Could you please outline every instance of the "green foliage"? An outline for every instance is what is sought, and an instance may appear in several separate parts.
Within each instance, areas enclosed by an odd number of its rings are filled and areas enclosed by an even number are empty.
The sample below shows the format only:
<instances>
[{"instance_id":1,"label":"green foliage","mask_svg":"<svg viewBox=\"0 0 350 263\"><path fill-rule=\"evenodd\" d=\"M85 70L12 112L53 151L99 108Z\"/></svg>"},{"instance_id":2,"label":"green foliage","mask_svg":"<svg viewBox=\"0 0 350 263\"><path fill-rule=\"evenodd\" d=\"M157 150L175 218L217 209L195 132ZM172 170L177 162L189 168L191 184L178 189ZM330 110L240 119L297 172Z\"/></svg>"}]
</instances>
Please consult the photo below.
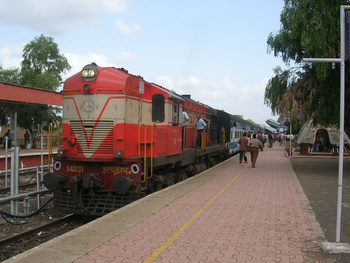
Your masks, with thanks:
<instances>
[{"instance_id":1,"label":"green foliage","mask_svg":"<svg viewBox=\"0 0 350 263\"><path fill-rule=\"evenodd\" d=\"M258 124L257 123L250 119L248 119L246 120L254 124Z\"/></svg>"},{"instance_id":2,"label":"green foliage","mask_svg":"<svg viewBox=\"0 0 350 263\"><path fill-rule=\"evenodd\" d=\"M280 67L275 67L277 68L274 68L275 77L274 77L269 80L267 85L265 89L264 99L264 103L268 105L271 108L273 115L281 113L280 109L279 104L282 99L282 96L286 94L288 90L288 84L290 73L287 69L283 71Z\"/></svg>"},{"instance_id":3,"label":"green foliage","mask_svg":"<svg viewBox=\"0 0 350 263\"><path fill-rule=\"evenodd\" d=\"M19 84L21 79L20 70L19 68L8 69L4 69L0 64L0 81L4 82L11 83Z\"/></svg>"},{"instance_id":4,"label":"green foliage","mask_svg":"<svg viewBox=\"0 0 350 263\"><path fill-rule=\"evenodd\" d=\"M16 84L56 91L58 87L62 84L62 77L60 75L71 68L66 58L59 53L58 45L54 42L53 38L41 35L26 45L23 50L23 58L20 69L3 69L0 65L0 81ZM42 124L43 116L48 116L47 122L56 124L61 121L60 112L61 112L60 108L44 105L37 106L29 105L20 105L17 117L18 126L30 130L37 127ZM10 110L7 104L0 104L0 123L3 125L8 123Z\"/></svg>"},{"instance_id":5,"label":"green foliage","mask_svg":"<svg viewBox=\"0 0 350 263\"><path fill-rule=\"evenodd\" d=\"M48 89L51 90L56 90L62 82L61 72L62 73L71 68L67 60L64 56L59 53L59 50L57 45L51 37L45 37L42 35L36 38L24 47L23 54L23 60L21 63L22 84L24 85Z\"/></svg>"},{"instance_id":6,"label":"green foliage","mask_svg":"<svg viewBox=\"0 0 350 263\"><path fill-rule=\"evenodd\" d=\"M8 83L20 83L20 70L15 68L13 69L4 69L0 64L0 81ZM9 120L10 116L11 109L10 109L9 105L3 103L1 104L0 105L0 126L7 125Z\"/></svg>"},{"instance_id":7,"label":"green foliage","mask_svg":"<svg viewBox=\"0 0 350 263\"><path fill-rule=\"evenodd\" d=\"M268 51L273 53L276 57L280 56L289 68L291 62L301 66L294 74L290 68L284 72L280 70L274 70L275 76L270 79L265 89L265 102L271 109L273 114L280 113L287 110L292 112L292 118L295 119L300 113L303 119L312 116L318 122L325 124L333 124L339 122L339 89L340 85L339 72L339 64L332 69L332 63L313 63L312 69L306 67L303 62L303 58L340 58L340 6L348 4L350 1L342 0L285 0L285 5L280 17L281 27L277 34L270 33L267 40Z\"/></svg>"}]
</instances>

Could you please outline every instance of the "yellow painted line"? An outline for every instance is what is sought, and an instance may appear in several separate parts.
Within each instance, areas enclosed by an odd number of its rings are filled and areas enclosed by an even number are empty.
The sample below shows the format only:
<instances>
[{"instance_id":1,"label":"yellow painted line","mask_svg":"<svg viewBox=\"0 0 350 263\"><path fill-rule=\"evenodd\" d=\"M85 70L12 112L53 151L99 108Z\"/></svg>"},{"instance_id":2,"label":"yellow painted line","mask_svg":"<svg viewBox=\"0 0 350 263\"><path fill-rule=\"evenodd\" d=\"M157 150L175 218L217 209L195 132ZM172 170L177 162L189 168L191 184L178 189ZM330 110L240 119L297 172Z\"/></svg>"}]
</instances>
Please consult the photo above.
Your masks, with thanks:
<instances>
[{"instance_id":1,"label":"yellow painted line","mask_svg":"<svg viewBox=\"0 0 350 263\"><path fill-rule=\"evenodd\" d=\"M145 259L144 263L151 263L175 241L202 213L218 198L228 189L249 166L250 165L246 165L228 184L209 201L199 210L196 213L196 214L183 225L179 228L177 232L165 242L157 249L147 258Z\"/></svg>"}]
</instances>

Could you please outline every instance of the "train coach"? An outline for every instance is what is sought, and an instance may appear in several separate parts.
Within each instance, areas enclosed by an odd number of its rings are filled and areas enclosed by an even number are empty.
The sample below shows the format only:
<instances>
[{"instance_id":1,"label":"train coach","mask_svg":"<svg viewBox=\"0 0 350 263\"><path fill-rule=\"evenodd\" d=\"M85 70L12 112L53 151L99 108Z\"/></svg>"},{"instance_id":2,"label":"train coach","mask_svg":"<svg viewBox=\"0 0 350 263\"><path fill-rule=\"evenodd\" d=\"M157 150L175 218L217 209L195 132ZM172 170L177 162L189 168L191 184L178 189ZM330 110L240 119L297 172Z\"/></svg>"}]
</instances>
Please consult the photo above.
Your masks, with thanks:
<instances>
[{"instance_id":1,"label":"train coach","mask_svg":"<svg viewBox=\"0 0 350 263\"><path fill-rule=\"evenodd\" d=\"M253 130L257 128L236 116L215 109L191 99L189 95L181 96L159 85L145 81L142 77L129 74L127 70L110 67L100 67L93 63L85 66L82 71L65 80L63 91L62 145L58 151L58 156L54 158L53 172L44 175L44 183L47 188L54 190L54 203L57 208L80 214L101 215L108 213L150 193L186 179L223 160L239 150L237 142L244 130ZM198 115L207 123L207 130L202 136L201 148L196 148L197 131L194 122ZM182 124L182 113L185 108L189 118L185 133Z\"/></svg>"}]
</instances>

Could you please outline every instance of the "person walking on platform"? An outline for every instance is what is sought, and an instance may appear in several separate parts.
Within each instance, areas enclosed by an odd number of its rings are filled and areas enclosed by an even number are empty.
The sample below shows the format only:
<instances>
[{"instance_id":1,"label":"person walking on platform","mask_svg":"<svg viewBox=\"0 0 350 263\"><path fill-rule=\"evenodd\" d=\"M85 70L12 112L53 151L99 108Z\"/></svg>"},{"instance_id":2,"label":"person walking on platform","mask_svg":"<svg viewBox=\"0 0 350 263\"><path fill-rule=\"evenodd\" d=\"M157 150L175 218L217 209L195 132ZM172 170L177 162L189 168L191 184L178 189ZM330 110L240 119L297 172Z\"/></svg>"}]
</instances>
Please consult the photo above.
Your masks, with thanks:
<instances>
[{"instance_id":1,"label":"person walking on platform","mask_svg":"<svg viewBox=\"0 0 350 263\"><path fill-rule=\"evenodd\" d=\"M273 138L274 138L273 134L269 134L268 137L269 146L267 147L272 148L273 146Z\"/></svg>"},{"instance_id":2,"label":"person walking on platform","mask_svg":"<svg viewBox=\"0 0 350 263\"><path fill-rule=\"evenodd\" d=\"M202 134L205 128L206 128L206 124L204 120L199 116L201 115L198 115L196 120L195 122L195 126L196 126L198 131L197 134L197 138L196 143L197 149L201 148L202 140Z\"/></svg>"},{"instance_id":3,"label":"person walking on platform","mask_svg":"<svg viewBox=\"0 0 350 263\"><path fill-rule=\"evenodd\" d=\"M27 129L24 135L24 148L27 149L30 139L30 135L28 131Z\"/></svg>"},{"instance_id":4,"label":"person walking on platform","mask_svg":"<svg viewBox=\"0 0 350 263\"><path fill-rule=\"evenodd\" d=\"M262 143L263 149L265 147L264 143L265 145L264 139L265 141L264 135L262 132L260 138L257 139Z\"/></svg>"},{"instance_id":5,"label":"person walking on platform","mask_svg":"<svg viewBox=\"0 0 350 263\"><path fill-rule=\"evenodd\" d=\"M248 138L246 137L246 133L244 132L242 137L238 140L238 144L240 145L240 150L239 163L242 163L243 156L246 164L247 162L247 156L248 142Z\"/></svg>"},{"instance_id":6,"label":"person walking on platform","mask_svg":"<svg viewBox=\"0 0 350 263\"><path fill-rule=\"evenodd\" d=\"M260 148L263 152L263 147L262 143L258 140L256 138L256 134L253 134L252 138L249 143L248 145L250 149L250 153L251 157L252 168L255 168L256 161L258 157L259 151Z\"/></svg>"}]
</instances>

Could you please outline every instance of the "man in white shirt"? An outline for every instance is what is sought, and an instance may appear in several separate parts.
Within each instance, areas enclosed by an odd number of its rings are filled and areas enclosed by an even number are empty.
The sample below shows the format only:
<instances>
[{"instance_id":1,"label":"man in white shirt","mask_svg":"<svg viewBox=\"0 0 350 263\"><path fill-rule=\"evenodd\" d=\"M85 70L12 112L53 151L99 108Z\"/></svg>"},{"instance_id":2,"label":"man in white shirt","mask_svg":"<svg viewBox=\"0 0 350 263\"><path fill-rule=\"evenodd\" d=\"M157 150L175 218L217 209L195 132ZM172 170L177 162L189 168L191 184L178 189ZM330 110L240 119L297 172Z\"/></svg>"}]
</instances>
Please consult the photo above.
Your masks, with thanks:
<instances>
[{"instance_id":1,"label":"man in white shirt","mask_svg":"<svg viewBox=\"0 0 350 263\"><path fill-rule=\"evenodd\" d=\"M201 148L201 136L203 132L206 128L206 124L204 120L202 119L201 119L200 115L198 115L196 121L195 120L195 125L197 128L198 129L197 138L196 144L197 148Z\"/></svg>"}]
</instances>

